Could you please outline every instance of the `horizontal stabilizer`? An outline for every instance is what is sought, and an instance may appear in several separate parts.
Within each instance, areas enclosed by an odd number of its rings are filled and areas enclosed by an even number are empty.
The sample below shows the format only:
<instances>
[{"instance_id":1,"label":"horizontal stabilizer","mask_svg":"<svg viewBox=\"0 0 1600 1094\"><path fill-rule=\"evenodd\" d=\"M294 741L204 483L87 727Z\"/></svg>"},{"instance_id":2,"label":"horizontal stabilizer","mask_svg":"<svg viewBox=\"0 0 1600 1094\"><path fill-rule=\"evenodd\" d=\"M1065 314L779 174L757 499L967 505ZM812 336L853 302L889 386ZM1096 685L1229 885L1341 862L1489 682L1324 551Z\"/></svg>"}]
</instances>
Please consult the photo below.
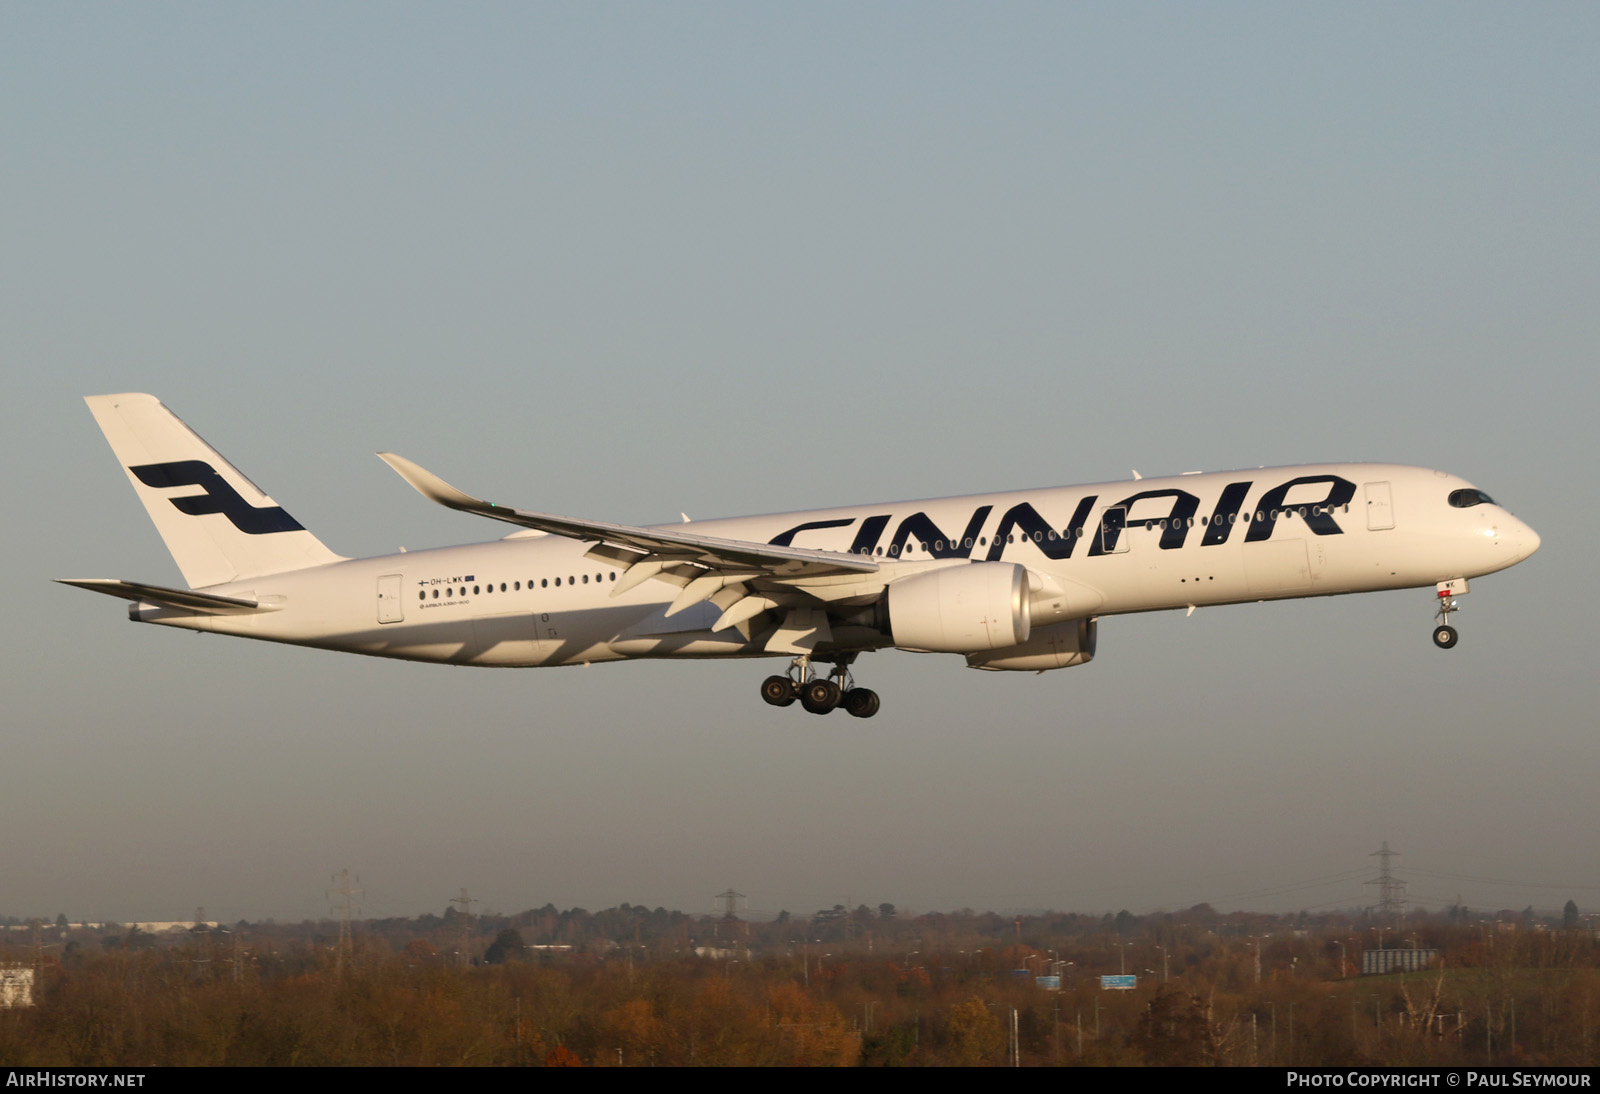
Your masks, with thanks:
<instances>
[{"instance_id":1,"label":"horizontal stabilizer","mask_svg":"<svg viewBox=\"0 0 1600 1094\"><path fill-rule=\"evenodd\" d=\"M145 602L182 610L210 614L243 614L274 609L261 606L256 600L226 596L112 579L55 579L61 583L136 602Z\"/></svg>"}]
</instances>

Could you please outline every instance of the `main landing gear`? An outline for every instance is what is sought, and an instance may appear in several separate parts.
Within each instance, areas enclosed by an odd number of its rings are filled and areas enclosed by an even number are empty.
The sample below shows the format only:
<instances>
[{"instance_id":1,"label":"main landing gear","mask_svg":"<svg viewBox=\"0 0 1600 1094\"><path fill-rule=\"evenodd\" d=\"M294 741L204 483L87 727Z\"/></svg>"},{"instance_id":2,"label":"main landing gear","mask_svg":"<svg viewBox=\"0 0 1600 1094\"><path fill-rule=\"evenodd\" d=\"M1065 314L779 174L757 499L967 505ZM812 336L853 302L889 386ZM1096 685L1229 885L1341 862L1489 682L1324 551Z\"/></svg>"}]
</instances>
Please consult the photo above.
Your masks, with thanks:
<instances>
[{"instance_id":1,"label":"main landing gear","mask_svg":"<svg viewBox=\"0 0 1600 1094\"><path fill-rule=\"evenodd\" d=\"M798 700L805 709L813 714L824 715L840 707L856 718L870 718L880 710L880 701L876 692L856 686L848 668L853 655L836 663L827 678L816 677L811 671L810 658L804 655L792 662L788 675L772 675L761 684L761 694L764 701L773 706L786 707Z\"/></svg>"},{"instance_id":2,"label":"main landing gear","mask_svg":"<svg viewBox=\"0 0 1600 1094\"><path fill-rule=\"evenodd\" d=\"M1442 649L1451 649L1458 643L1458 631L1448 623L1449 615L1460 609L1455 599L1459 595L1464 595L1468 590L1466 579L1457 579L1452 581L1438 583L1436 590L1438 609L1435 615L1435 626L1433 632L1434 645Z\"/></svg>"}]
</instances>

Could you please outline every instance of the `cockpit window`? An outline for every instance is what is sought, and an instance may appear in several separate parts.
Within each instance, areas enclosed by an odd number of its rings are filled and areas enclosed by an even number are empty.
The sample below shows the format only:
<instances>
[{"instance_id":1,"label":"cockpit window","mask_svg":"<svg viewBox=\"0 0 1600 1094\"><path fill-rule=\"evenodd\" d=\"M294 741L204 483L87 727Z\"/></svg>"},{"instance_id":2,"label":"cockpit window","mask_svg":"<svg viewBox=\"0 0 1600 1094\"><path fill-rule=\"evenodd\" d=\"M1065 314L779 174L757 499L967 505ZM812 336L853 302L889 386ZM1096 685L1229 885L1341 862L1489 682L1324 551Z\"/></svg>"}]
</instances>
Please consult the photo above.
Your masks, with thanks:
<instances>
[{"instance_id":1,"label":"cockpit window","mask_svg":"<svg viewBox=\"0 0 1600 1094\"><path fill-rule=\"evenodd\" d=\"M1495 504L1490 496L1476 489L1461 489L1452 492L1447 499L1452 507L1467 508L1482 504Z\"/></svg>"}]
</instances>

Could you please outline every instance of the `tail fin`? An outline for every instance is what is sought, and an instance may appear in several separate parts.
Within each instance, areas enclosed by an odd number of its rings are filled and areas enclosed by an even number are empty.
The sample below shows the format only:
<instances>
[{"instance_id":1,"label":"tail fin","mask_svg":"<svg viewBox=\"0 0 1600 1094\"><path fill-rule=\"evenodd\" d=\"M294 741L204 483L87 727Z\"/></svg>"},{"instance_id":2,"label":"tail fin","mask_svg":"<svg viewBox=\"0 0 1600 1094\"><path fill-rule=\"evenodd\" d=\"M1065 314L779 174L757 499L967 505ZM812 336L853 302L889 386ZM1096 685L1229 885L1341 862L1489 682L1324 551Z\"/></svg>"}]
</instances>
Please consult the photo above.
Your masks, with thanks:
<instances>
[{"instance_id":1,"label":"tail fin","mask_svg":"<svg viewBox=\"0 0 1600 1094\"><path fill-rule=\"evenodd\" d=\"M191 588L201 588L240 579L321 565L342 560L306 530L152 395L130 393L86 397L86 402Z\"/></svg>"}]
</instances>

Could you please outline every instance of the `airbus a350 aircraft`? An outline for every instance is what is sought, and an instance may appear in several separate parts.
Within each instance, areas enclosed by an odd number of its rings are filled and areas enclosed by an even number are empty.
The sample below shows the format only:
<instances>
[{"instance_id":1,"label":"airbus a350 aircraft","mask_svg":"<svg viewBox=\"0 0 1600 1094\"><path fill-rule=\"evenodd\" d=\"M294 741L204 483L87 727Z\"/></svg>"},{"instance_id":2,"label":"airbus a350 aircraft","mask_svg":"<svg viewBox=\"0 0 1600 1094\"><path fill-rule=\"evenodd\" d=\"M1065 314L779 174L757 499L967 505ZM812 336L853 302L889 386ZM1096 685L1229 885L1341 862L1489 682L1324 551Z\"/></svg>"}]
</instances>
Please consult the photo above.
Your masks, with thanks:
<instances>
[{"instance_id":1,"label":"airbus a350 aircraft","mask_svg":"<svg viewBox=\"0 0 1600 1094\"><path fill-rule=\"evenodd\" d=\"M379 455L423 496L448 507L521 527L500 541L355 560L337 556L149 394L118 394L86 400L190 588L105 579L65 579L65 583L129 600L134 621L380 656L463 665L554 666L655 657L789 657L789 671L764 680L760 694L771 705L872 717L880 698L854 682L850 668L860 653L886 648L961 654L973 669L1037 671L1080 665L1094 657L1098 618L1123 613L1428 586L1436 590L1435 644L1448 650L1458 639L1449 619L1470 579L1509 567L1537 551L1540 536L1480 490L1446 472L1390 464L1346 463L1257 469L644 527L590 521L512 509L466 495L400 455Z\"/></svg>"}]
</instances>

